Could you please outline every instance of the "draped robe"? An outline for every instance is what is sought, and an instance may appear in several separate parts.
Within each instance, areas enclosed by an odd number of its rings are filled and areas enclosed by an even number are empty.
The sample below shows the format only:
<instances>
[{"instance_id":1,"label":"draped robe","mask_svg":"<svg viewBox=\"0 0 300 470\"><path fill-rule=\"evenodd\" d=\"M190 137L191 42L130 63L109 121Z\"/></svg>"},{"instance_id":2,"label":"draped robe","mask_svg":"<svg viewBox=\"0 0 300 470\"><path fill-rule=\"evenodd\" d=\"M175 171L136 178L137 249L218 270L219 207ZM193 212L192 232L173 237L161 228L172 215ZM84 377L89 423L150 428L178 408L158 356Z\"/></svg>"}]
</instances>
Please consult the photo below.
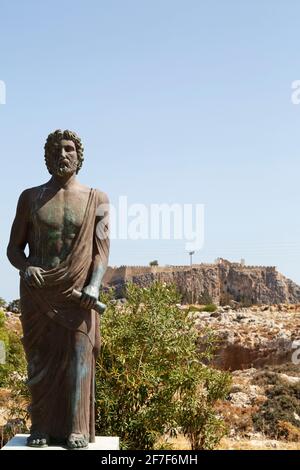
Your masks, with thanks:
<instances>
[{"instance_id":1,"label":"draped robe","mask_svg":"<svg viewBox=\"0 0 300 470\"><path fill-rule=\"evenodd\" d=\"M89 283L92 269L92 262L95 255L99 255L103 264L107 264L109 245L108 239L98 239L95 229L96 212L99 204L99 193L91 188L82 225L67 258L57 267L44 272L45 285L42 289L29 287L22 278L20 282L21 318L23 330L23 343L28 363L28 384L31 394L30 412L32 424L31 432L37 431L46 433L56 440L64 440L73 432L83 434L93 443L95 438L94 411L94 384L95 362L100 346L100 338L98 314L93 310L84 309L70 297L74 288L80 290Z\"/></svg>"}]
</instances>

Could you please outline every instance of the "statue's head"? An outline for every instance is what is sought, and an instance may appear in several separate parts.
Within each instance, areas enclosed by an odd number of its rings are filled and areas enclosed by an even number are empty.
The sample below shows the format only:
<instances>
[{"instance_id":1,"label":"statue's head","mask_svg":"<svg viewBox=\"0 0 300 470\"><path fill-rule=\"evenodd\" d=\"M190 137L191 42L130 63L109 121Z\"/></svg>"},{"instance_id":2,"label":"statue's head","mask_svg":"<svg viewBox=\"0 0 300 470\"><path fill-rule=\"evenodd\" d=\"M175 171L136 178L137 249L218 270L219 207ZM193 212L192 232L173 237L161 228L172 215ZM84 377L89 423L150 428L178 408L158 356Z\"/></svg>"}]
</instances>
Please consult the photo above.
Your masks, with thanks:
<instances>
[{"instance_id":1,"label":"statue's head","mask_svg":"<svg viewBox=\"0 0 300 470\"><path fill-rule=\"evenodd\" d=\"M51 175L64 176L69 174L78 173L82 165L84 159L83 154L83 146L81 140L76 133L68 130L57 130L48 136L46 143L44 147L45 151L45 161L48 170Z\"/></svg>"}]
</instances>

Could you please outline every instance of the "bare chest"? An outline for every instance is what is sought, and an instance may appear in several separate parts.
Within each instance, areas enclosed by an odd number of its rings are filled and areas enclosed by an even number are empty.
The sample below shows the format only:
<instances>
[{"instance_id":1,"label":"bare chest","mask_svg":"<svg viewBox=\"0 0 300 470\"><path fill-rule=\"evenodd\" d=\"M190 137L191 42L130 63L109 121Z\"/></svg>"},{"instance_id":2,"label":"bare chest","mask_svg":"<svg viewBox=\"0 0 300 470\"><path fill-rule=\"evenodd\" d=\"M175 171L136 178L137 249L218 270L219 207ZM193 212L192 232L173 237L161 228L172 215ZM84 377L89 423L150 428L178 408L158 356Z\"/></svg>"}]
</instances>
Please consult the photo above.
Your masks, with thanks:
<instances>
[{"instance_id":1,"label":"bare chest","mask_svg":"<svg viewBox=\"0 0 300 470\"><path fill-rule=\"evenodd\" d=\"M61 192L51 197L44 195L35 201L32 213L32 220L35 226L44 231L56 231L76 234L82 225L88 201L88 193L84 192L71 193Z\"/></svg>"}]
</instances>

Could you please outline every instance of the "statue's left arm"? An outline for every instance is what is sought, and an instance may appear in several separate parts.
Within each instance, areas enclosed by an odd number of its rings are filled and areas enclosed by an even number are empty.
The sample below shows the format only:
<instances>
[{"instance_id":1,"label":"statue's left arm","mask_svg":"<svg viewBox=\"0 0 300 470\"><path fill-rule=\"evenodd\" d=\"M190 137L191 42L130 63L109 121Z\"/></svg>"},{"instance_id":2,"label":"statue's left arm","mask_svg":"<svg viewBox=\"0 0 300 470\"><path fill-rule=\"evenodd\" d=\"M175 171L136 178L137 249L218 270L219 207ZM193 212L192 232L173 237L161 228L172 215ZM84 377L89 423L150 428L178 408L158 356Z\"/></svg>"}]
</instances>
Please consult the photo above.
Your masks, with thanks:
<instances>
[{"instance_id":1,"label":"statue's left arm","mask_svg":"<svg viewBox=\"0 0 300 470\"><path fill-rule=\"evenodd\" d=\"M106 270L108 262L110 241L109 238L109 201L107 196L105 193L98 191L98 197L99 203L95 223L93 245L93 257L91 269L91 276L88 285L82 290L81 305L86 308L93 308L99 297L99 292L102 280Z\"/></svg>"}]
</instances>

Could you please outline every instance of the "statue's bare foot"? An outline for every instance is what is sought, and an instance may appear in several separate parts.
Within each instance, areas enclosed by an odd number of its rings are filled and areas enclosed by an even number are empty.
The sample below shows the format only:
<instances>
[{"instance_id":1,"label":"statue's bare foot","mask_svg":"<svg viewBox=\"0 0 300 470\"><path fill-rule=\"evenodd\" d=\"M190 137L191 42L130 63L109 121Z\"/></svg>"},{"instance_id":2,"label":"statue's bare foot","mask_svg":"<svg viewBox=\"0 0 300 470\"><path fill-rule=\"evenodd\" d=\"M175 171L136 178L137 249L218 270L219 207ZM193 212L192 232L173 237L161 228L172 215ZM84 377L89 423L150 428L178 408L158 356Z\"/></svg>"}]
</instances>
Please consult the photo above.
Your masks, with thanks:
<instances>
[{"instance_id":1,"label":"statue's bare foot","mask_svg":"<svg viewBox=\"0 0 300 470\"><path fill-rule=\"evenodd\" d=\"M70 449L77 449L84 448L88 447L89 439L85 436L81 434L75 433L71 433L67 440L67 447Z\"/></svg>"},{"instance_id":2,"label":"statue's bare foot","mask_svg":"<svg viewBox=\"0 0 300 470\"><path fill-rule=\"evenodd\" d=\"M49 443L49 435L45 433L36 431L35 431L31 433L27 440L27 446L36 447L47 447Z\"/></svg>"}]
</instances>

